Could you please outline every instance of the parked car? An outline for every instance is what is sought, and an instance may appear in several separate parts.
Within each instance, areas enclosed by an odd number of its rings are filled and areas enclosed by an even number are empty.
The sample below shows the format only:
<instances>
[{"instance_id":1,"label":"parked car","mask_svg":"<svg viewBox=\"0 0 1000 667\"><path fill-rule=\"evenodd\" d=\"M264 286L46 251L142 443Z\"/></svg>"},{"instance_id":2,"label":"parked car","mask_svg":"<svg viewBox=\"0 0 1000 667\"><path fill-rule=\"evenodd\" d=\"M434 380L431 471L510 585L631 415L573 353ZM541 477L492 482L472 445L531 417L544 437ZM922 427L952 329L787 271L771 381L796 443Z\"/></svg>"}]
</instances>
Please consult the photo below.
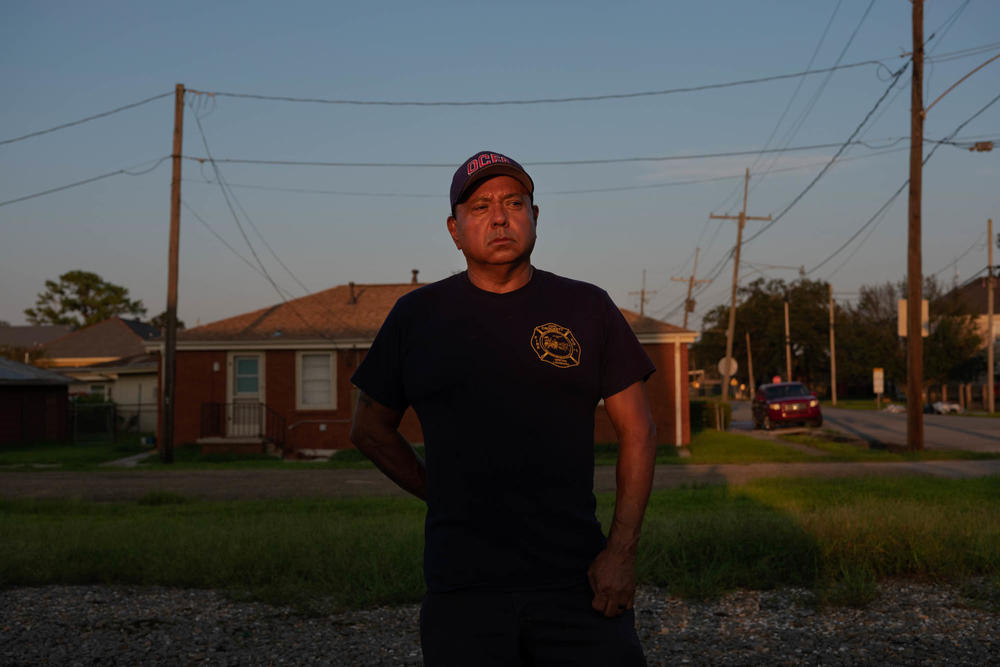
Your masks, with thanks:
<instances>
[{"instance_id":1,"label":"parked car","mask_svg":"<svg viewBox=\"0 0 1000 667\"><path fill-rule=\"evenodd\" d=\"M757 388L752 404L754 428L770 430L779 425L798 423L819 427L824 422L817 397L801 382L783 382L762 385Z\"/></svg>"}]
</instances>

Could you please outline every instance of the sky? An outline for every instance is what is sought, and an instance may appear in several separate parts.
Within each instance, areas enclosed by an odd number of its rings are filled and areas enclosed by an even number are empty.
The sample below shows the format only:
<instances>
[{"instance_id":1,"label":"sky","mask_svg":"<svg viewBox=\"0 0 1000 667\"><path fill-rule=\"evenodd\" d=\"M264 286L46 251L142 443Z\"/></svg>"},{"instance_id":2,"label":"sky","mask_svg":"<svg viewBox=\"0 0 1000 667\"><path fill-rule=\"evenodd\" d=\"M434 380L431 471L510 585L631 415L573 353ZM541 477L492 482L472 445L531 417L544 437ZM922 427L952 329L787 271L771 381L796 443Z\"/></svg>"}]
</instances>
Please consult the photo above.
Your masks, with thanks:
<instances>
[{"instance_id":1,"label":"sky","mask_svg":"<svg viewBox=\"0 0 1000 667\"><path fill-rule=\"evenodd\" d=\"M80 268L127 287L155 315L165 308L169 224L174 85L185 85L184 156L182 179L179 316L187 325L204 324L341 284L407 282L416 268L422 281L439 280L465 267L446 230L447 193L454 168L478 150L500 151L522 162L533 177L540 211L535 266L603 286L620 306L637 310L645 270L648 314L681 325L684 297L698 247L698 287L691 329L711 307L728 302L737 223L709 217L739 212L745 169L751 169L748 216L784 215L774 223L747 221L740 284L760 277L793 280L805 275L832 283L838 300L851 301L861 286L902 280L906 273L907 191L872 219L909 176L910 69L895 77L912 45L910 3L904 0L653 2L186 2L39 2L4 0L0 39L0 320L22 325L46 279ZM923 182L923 268L948 285L982 275L987 263L986 219L1000 228L1000 151L969 152L969 142L1000 138L1000 75L998 59L956 87L926 114L925 138L944 140L984 107L948 144L926 142ZM1000 4L992 0L928 0L925 12L925 105L1000 51ZM500 102L618 95L609 99L523 104L457 105L358 105L252 99L211 93L383 102ZM768 78L839 64L851 66L833 72L669 94L626 95ZM159 95L159 99L102 118L17 141L8 141ZM330 166L230 163L224 159L388 165ZM123 170L127 172L21 201L15 199Z\"/></svg>"}]
</instances>

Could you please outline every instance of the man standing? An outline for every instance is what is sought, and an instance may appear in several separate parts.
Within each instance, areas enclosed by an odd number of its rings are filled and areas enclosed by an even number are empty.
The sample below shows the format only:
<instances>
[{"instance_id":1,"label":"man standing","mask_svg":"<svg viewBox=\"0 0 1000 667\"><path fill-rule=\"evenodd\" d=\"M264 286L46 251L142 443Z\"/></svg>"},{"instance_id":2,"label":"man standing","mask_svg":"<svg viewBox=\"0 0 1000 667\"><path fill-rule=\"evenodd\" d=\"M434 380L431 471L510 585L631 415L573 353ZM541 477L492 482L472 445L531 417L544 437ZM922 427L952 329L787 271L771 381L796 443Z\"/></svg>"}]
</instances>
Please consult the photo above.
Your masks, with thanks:
<instances>
[{"instance_id":1,"label":"man standing","mask_svg":"<svg viewBox=\"0 0 1000 667\"><path fill-rule=\"evenodd\" d=\"M398 300L351 381L361 390L352 426L351 441L399 486L427 502L424 564L427 592L421 610L421 639L426 665L645 665L634 627L635 560L641 524L652 482L656 438L643 383L655 369L612 300L600 288L534 268L530 262L539 210L533 201L533 181L517 161L485 150L466 160L453 175L448 231L467 262L467 271L411 292ZM607 540L596 518L593 485L595 407L601 398L619 436L616 507ZM426 465L397 429L406 407L413 405L425 438Z\"/></svg>"}]
</instances>

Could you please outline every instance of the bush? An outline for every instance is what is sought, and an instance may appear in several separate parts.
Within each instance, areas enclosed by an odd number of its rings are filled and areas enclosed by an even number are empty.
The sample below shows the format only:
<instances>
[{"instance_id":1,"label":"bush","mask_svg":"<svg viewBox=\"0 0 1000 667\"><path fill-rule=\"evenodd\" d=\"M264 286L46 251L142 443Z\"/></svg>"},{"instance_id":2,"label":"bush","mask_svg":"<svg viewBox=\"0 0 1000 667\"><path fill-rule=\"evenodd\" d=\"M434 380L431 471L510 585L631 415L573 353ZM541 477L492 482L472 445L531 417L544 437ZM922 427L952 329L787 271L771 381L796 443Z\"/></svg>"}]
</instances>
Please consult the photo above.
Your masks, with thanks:
<instances>
[{"instance_id":1,"label":"bush","mask_svg":"<svg viewBox=\"0 0 1000 667\"><path fill-rule=\"evenodd\" d=\"M731 404L709 399L705 400L690 401L690 427L693 434L707 429L722 430L728 430L731 422L732 409ZM722 417L722 426L717 423L717 415L721 413Z\"/></svg>"}]
</instances>

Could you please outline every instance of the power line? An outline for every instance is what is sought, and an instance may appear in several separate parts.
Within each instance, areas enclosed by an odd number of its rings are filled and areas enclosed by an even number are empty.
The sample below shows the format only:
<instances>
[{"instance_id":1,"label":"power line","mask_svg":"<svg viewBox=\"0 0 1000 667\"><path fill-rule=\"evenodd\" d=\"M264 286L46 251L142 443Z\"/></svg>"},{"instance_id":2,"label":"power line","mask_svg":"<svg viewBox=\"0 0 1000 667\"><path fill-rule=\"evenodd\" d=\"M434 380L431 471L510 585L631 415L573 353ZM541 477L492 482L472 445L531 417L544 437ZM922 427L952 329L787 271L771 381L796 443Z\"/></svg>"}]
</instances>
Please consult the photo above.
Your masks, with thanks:
<instances>
[{"instance_id":1,"label":"power line","mask_svg":"<svg viewBox=\"0 0 1000 667\"><path fill-rule=\"evenodd\" d=\"M121 169L99 175L64 185L0 202L0 206L4 206L15 203L55 193L101 180L120 175L140 176L152 171L172 156L166 156L156 161L150 168L141 171L135 172L125 169Z\"/></svg>"},{"instance_id":2,"label":"power line","mask_svg":"<svg viewBox=\"0 0 1000 667\"><path fill-rule=\"evenodd\" d=\"M182 200L182 204L195 218L198 221L218 240L232 253L246 264L259 275L265 277L259 268L243 255L240 253L230 244L195 211L187 202ZM286 292L285 292L289 296L293 296Z\"/></svg>"},{"instance_id":3,"label":"power line","mask_svg":"<svg viewBox=\"0 0 1000 667\"><path fill-rule=\"evenodd\" d=\"M101 118L109 116L123 111L141 106L148 103L175 94L171 90L170 92L161 94L90 116L74 121L12 138L0 141L0 145L6 145L60 130L79 125Z\"/></svg>"},{"instance_id":4,"label":"power line","mask_svg":"<svg viewBox=\"0 0 1000 667\"><path fill-rule=\"evenodd\" d=\"M881 212L891 204L908 185L910 179L907 179L895 192L883 206L867 221L842 245L818 264L810 269L806 273L811 274L827 263L834 257L842 251L870 225L874 222ZM950 136L956 135L969 123L983 113L1000 99L999 94L957 127ZM938 141L921 163L925 166L939 147L947 144Z\"/></svg>"},{"instance_id":5,"label":"power line","mask_svg":"<svg viewBox=\"0 0 1000 667\"><path fill-rule=\"evenodd\" d=\"M981 232L971 246L962 253L956 257L949 263L937 271L930 274L936 276L950 268L955 267L957 263L975 249L982 244L983 238L986 232Z\"/></svg>"},{"instance_id":6,"label":"power line","mask_svg":"<svg viewBox=\"0 0 1000 667\"><path fill-rule=\"evenodd\" d=\"M848 146L857 145L876 150L883 147L875 147L865 142L853 141L853 136L846 142L828 143L769 149L759 149L710 153L673 155L667 156L634 156L619 158L606 158L571 160L522 161L524 166L575 166L630 163L680 161L744 156L757 154L797 152L830 148L840 148L839 153ZM215 163L269 165L274 166L344 167L352 168L454 168L454 163L406 162L356 162L273 160L242 158L208 158L186 155L182 158L201 163L214 160ZM895 139L893 143L897 143L906 137Z\"/></svg>"},{"instance_id":7,"label":"power line","mask_svg":"<svg viewBox=\"0 0 1000 667\"><path fill-rule=\"evenodd\" d=\"M775 215L772 221L765 225L747 239L745 243L753 241L779 221L803 198L828 171L847 147L855 143L854 139L879 107L899 80L908 65L908 63L895 72L890 84L852 133L809 184L779 213Z\"/></svg>"},{"instance_id":8,"label":"power line","mask_svg":"<svg viewBox=\"0 0 1000 667\"><path fill-rule=\"evenodd\" d=\"M837 69L848 69L872 65L883 65L879 60L868 60L830 68L826 68L719 83L657 90L607 94L564 97L499 100L469 100L465 101L451 100L427 101L401 100L372 100L313 98L216 91L201 91L188 89L189 93L213 96L270 101L339 105L372 106L452 107L522 105L567 103L639 98L701 91L762 83L825 73Z\"/></svg>"}]
</instances>

